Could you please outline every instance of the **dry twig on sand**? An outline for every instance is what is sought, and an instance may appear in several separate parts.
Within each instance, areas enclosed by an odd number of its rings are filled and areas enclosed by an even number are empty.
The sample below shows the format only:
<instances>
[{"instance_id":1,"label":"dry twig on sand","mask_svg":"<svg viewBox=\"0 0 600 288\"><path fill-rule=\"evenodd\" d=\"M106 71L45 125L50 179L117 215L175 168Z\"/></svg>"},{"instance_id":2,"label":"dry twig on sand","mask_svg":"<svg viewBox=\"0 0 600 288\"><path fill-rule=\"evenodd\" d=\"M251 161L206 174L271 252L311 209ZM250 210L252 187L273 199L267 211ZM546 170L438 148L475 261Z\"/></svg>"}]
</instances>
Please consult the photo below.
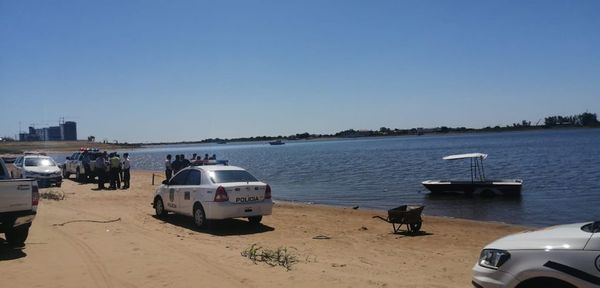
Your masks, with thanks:
<instances>
[{"instance_id":1,"label":"dry twig on sand","mask_svg":"<svg viewBox=\"0 0 600 288\"><path fill-rule=\"evenodd\" d=\"M65 193L61 191L57 191L52 190L48 191L45 191L40 193L40 198L45 199L60 201L65 199Z\"/></svg>"},{"instance_id":2,"label":"dry twig on sand","mask_svg":"<svg viewBox=\"0 0 600 288\"><path fill-rule=\"evenodd\" d=\"M280 266L285 267L287 271L291 270L291 266L299 262L297 256L290 252L287 247L280 247L275 250L267 249L257 245L258 244L253 244L249 247L240 253L241 255L248 258L253 261L253 263L259 262L263 262L271 266ZM291 249L296 249L292 247Z\"/></svg>"}]
</instances>

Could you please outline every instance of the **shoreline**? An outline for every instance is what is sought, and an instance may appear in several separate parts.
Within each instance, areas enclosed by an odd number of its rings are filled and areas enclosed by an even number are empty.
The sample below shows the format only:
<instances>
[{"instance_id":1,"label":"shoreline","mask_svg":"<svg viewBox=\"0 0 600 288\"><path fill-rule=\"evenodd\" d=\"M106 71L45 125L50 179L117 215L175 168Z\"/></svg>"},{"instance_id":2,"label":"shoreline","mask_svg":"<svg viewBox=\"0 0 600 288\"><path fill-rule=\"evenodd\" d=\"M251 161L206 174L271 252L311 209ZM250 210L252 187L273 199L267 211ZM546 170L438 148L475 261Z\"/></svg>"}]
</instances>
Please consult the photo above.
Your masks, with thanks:
<instances>
[{"instance_id":1,"label":"shoreline","mask_svg":"<svg viewBox=\"0 0 600 288\"><path fill-rule=\"evenodd\" d=\"M471 280L471 269L476 262L483 246L500 237L530 229L520 226L424 215L420 234L392 233L392 225L371 217L375 215L385 216L382 211L333 207L329 205L293 203L276 201L272 215L264 217L261 226L250 226L246 219L215 221L210 229L196 229L190 217L170 215L164 218L156 218L150 203L157 185L151 185L152 172L133 170L130 190L95 190L96 184L81 184L69 179L59 188L54 187L41 189L41 193L58 191L66 197L60 201L42 199L24 250L11 251L0 240L0 250L5 255L0 270L14 287L86 287L95 286L118 287L184 287L196 282L208 287L257 287L274 288L283 286L308 287L467 287ZM253 245L270 249L285 248L299 260L289 271L279 266L271 266L242 257L241 253ZM112 222L108 223L91 223L86 220Z\"/></svg>"},{"instance_id":2,"label":"shoreline","mask_svg":"<svg viewBox=\"0 0 600 288\"><path fill-rule=\"evenodd\" d=\"M310 202L294 200L289 200L278 199L276 195L273 196L273 200L283 204L312 207L317 207L347 210L345 209L357 210L375 213L379 215L387 214L387 209L380 208L364 207L359 206L358 210L350 206ZM530 230L539 228L539 226L518 224L492 220L481 220L464 218L441 215L431 215L427 213L426 207L422 215L425 217L431 217L445 219L455 220L479 223L488 223L493 224L508 225ZM163 179L164 171L159 171L140 169L136 169L131 171L136 171L162 176L158 179ZM155 186L160 185L162 180L160 181L155 180ZM421 205L421 203L407 203L410 204Z\"/></svg>"}]
</instances>

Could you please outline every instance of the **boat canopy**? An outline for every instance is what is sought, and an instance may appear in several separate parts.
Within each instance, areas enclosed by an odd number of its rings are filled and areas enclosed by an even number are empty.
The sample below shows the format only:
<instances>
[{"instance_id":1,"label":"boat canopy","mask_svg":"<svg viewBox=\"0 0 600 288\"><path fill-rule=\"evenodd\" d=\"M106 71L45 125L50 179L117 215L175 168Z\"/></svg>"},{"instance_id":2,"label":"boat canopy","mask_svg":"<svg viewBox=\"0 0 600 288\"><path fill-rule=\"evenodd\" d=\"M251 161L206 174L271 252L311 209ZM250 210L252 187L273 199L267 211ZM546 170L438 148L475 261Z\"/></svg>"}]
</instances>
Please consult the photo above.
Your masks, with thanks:
<instances>
[{"instance_id":1,"label":"boat canopy","mask_svg":"<svg viewBox=\"0 0 600 288\"><path fill-rule=\"evenodd\" d=\"M443 157L444 160L455 160L464 159L475 158L486 159L488 155L483 153L466 153L468 154L463 154L451 155Z\"/></svg>"}]
</instances>

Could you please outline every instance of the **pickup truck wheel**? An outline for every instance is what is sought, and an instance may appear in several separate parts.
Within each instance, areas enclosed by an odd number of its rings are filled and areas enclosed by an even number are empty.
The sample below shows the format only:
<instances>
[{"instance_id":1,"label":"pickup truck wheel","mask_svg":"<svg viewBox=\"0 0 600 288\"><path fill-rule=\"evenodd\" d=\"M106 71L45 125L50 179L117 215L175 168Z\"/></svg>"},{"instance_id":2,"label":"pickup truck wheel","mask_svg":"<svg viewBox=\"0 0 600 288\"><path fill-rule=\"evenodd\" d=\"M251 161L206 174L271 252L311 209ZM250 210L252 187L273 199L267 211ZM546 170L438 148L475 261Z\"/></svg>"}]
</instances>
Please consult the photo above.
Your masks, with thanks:
<instances>
[{"instance_id":1,"label":"pickup truck wheel","mask_svg":"<svg viewBox=\"0 0 600 288\"><path fill-rule=\"evenodd\" d=\"M262 216L252 216L254 217L249 217L248 219L251 224L256 225L260 224L261 220L262 220Z\"/></svg>"},{"instance_id":2,"label":"pickup truck wheel","mask_svg":"<svg viewBox=\"0 0 600 288\"><path fill-rule=\"evenodd\" d=\"M29 226L31 225L20 225L22 226L14 227L5 233L6 239L9 245L15 247L23 247L24 243L28 236Z\"/></svg>"},{"instance_id":3,"label":"pickup truck wheel","mask_svg":"<svg viewBox=\"0 0 600 288\"><path fill-rule=\"evenodd\" d=\"M160 197L156 197L154 205L155 211L156 216L161 217L165 216L167 213L164 208L164 205L162 200Z\"/></svg>"},{"instance_id":4,"label":"pickup truck wheel","mask_svg":"<svg viewBox=\"0 0 600 288\"><path fill-rule=\"evenodd\" d=\"M206 218L205 213L201 205L197 204L194 207L193 213L194 219L194 224L199 228L203 228L206 226L207 222Z\"/></svg>"},{"instance_id":5,"label":"pickup truck wheel","mask_svg":"<svg viewBox=\"0 0 600 288\"><path fill-rule=\"evenodd\" d=\"M79 182L83 182L84 179L83 178L79 168L77 168L76 173L76 180Z\"/></svg>"},{"instance_id":6,"label":"pickup truck wheel","mask_svg":"<svg viewBox=\"0 0 600 288\"><path fill-rule=\"evenodd\" d=\"M66 168L67 167L63 168L62 172L63 176L64 179L68 179L70 177L70 173L66 170Z\"/></svg>"}]
</instances>

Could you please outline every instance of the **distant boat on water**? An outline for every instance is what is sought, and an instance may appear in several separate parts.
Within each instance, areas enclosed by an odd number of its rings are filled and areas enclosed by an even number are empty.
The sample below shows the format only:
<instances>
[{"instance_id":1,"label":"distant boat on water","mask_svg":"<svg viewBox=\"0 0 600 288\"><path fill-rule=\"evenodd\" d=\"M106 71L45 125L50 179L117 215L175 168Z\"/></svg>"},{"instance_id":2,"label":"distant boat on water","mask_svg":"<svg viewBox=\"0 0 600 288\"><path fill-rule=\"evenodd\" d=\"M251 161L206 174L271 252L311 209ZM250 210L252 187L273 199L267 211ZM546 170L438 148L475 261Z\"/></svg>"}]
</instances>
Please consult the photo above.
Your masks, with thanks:
<instances>
[{"instance_id":1,"label":"distant boat on water","mask_svg":"<svg viewBox=\"0 0 600 288\"><path fill-rule=\"evenodd\" d=\"M269 142L270 145L282 145L286 143L281 140L276 140L274 141Z\"/></svg>"},{"instance_id":2,"label":"distant boat on water","mask_svg":"<svg viewBox=\"0 0 600 288\"><path fill-rule=\"evenodd\" d=\"M507 196L517 196L521 195L522 179L506 179L490 180L486 179L483 166L483 160L487 158L487 154L479 153L469 153L443 157L444 160L454 160L469 159L471 164L471 181L443 180L427 180L422 182L422 185L435 194L440 193L463 193L469 195L477 194L484 196L502 195Z\"/></svg>"}]
</instances>

